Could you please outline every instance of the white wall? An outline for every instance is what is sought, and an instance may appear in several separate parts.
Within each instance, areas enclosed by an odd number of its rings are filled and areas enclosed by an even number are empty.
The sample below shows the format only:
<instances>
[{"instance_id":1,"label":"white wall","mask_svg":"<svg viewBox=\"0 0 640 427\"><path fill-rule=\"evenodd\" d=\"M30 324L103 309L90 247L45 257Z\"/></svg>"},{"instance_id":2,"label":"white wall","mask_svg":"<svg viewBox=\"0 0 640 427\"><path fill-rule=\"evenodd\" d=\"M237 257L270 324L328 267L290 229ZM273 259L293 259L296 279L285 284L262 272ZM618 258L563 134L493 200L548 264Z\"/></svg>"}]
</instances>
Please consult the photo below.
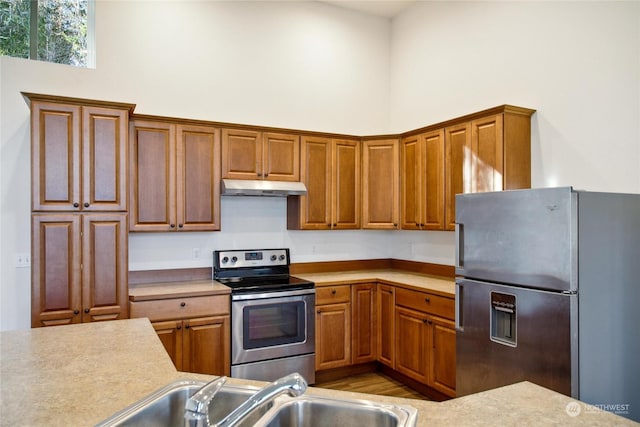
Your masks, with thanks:
<instances>
[{"instance_id":1,"label":"white wall","mask_svg":"<svg viewBox=\"0 0 640 427\"><path fill-rule=\"evenodd\" d=\"M538 109L533 122L533 181L535 186L568 185L597 190L640 192L640 33L639 3L421 2L389 21L314 2L179 2L98 1L97 8L97 69L85 69L0 57L0 187L2 204L0 214L0 330L28 328L30 323L30 268L15 268L15 254L30 252L30 185L29 110L18 92L25 91L136 103L138 113L357 134L374 134L407 130L504 103ZM453 235L446 232L372 231L307 232L286 230L284 199L222 198L222 233L136 234L130 237L130 266L131 270L209 266L211 249L255 246L291 246L293 262L389 257L447 264L453 263ZM200 249L201 258L193 259L192 249Z\"/></svg>"},{"instance_id":2,"label":"white wall","mask_svg":"<svg viewBox=\"0 0 640 427\"><path fill-rule=\"evenodd\" d=\"M640 2L537 2L420 2L393 21L391 56L391 128L395 130L411 129L429 122L437 121L506 103L535 109L532 133L532 186L537 187L573 185L579 189L640 193Z\"/></svg>"}]
</instances>

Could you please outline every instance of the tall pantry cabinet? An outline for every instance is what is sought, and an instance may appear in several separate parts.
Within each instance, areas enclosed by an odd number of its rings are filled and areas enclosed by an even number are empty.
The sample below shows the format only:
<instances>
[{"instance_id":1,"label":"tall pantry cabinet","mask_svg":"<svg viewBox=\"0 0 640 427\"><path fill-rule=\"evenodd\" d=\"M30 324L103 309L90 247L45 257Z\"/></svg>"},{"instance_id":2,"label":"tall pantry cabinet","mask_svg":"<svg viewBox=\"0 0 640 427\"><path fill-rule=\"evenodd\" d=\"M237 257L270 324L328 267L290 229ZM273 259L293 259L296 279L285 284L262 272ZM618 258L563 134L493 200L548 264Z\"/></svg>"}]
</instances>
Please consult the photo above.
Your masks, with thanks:
<instances>
[{"instance_id":1,"label":"tall pantry cabinet","mask_svg":"<svg viewBox=\"0 0 640 427\"><path fill-rule=\"evenodd\" d=\"M128 121L134 105L23 93L31 109L32 207L32 327L36 327L128 318L127 260L128 256L127 219L128 197Z\"/></svg>"}]
</instances>

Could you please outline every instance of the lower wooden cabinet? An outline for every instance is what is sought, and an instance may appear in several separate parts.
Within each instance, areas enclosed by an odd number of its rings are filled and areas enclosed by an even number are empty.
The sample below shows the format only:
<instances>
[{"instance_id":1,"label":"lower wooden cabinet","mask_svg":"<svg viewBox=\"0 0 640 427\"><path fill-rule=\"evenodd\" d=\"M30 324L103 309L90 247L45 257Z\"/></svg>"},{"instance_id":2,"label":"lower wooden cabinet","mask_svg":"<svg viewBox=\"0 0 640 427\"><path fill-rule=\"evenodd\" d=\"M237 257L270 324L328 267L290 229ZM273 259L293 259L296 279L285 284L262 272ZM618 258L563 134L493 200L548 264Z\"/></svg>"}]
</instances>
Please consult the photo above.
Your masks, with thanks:
<instances>
[{"instance_id":1,"label":"lower wooden cabinet","mask_svg":"<svg viewBox=\"0 0 640 427\"><path fill-rule=\"evenodd\" d=\"M127 281L127 246L127 213L33 213L32 221L32 327L49 326L128 318Z\"/></svg>"},{"instance_id":2,"label":"lower wooden cabinet","mask_svg":"<svg viewBox=\"0 0 640 427\"><path fill-rule=\"evenodd\" d=\"M389 285L379 284L377 294L377 330L378 334L377 353L378 361L391 368L395 369L395 299L395 287Z\"/></svg>"},{"instance_id":3,"label":"lower wooden cabinet","mask_svg":"<svg viewBox=\"0 0 640 427\"><path fill-rule=\"evenodd\" d=\"M177 370L182 371L216 375L229 375L230 353L228 344L230 340L229 331L229 316L218 316L183 320L176 320L160 322L154 322L153 326L160 339L175 365Z\"/></svg>"},{"instance_id":4,"label":"lower wooden cabinet","mask_svg":"<svg viewBox=\"0 0 640 427\"><path fill-rule=\"evenodd\" d=\"M315 320L316 328L315 334L316 344L316 371L347 366L351 364L351 285L339 285L338 286L320 287L316 289L316 316Z\"/></svg>"},{"instance_id":5,"label":"lower wooden cabinet","mask_svg":"<svg viewBox=\"0 0 640 427\"><path fill-rule=\"evenodd\" d=\"M377 330L378 326L376 321L377 315L376 307L377 305L377 283L365 283L363 284L356 284L351 286L352 295L351 296L352 313L351 332L352 339L351 352L351 364L358 364L377 360L377 347L378 335Z\"/></svg>"},{"instance_id":6,"label":"lower wooden cabinet","mask_svg":"<svg viewBox=\"0 0 640 427\"><path fill-rule=\"evenodd\" d=\"M230 375L230 300L229 295L206 296L136 301L129 302L131 318L144 317L149 318L161 341L175 365L177 370L181 371L217 375Z\"/></svg>"}]
</instances>

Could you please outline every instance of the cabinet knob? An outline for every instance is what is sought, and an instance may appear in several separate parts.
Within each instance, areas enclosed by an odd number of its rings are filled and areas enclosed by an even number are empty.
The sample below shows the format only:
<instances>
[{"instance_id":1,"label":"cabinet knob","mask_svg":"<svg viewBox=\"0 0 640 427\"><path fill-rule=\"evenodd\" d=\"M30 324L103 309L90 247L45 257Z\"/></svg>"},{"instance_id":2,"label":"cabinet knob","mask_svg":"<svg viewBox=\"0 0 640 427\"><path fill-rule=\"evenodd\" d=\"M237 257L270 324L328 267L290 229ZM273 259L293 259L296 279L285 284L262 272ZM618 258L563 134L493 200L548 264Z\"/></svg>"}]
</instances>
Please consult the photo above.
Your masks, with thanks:
<instances>
[{"instance_id":1,"label":"cabinet knob","mask_svg":"<svg viewBox=\"0 0 640 427\"><path fill-rule=\"evenodd\" d=\"M428 324L432 324L432 321L429 319L423 319L423 323Z\"/></svg>"},{"instance_id":2,"label":"cabinet knob","mask_svg":"<svg viewBox=\"0 0 640 427\"><path fill-rule=\"evenodd\" d=\"M79 313L79 310L75 309L77 310L74 310L73 314L76 315L80 314Z\"/></svg>"},{"instance_id":3,"label":"cabinet knob","mask_svg":"<svg viewBox=\"0 0 640 427\"><path fill-rule=\"evenodd\" d=\"M430 303L430 298L429 297L425 297L424 299L426 303Z\"/></svg>"},{"instance_id":4,"label":"cabinet knob","mask_svg":"<svg viewBox=\"0 0 640 427\"><path fill-rule=\"evenodd\" d=\"M181 330L181 325L178 325L176 329L179 330Z\"/></svg>"},{"instance_id":5,"label":"cabinet knob","mask_svg":"<svg viewBox=\"0 0 640 427\"><path fill-rule=\"evenodd\" d=\"M175 228L175 224L170 224L170 228Z\"/></svg>"},{"instance_id":6,"label":"cabinet knob","mask_svg":"<svg viewBox=\"0 0 640 427\"><path fill-rule=\"evenodd\" d=\"M73 207L77 208L78 206L79 208L79 203L75 202L74 204L73 202Z\"/></svg>"},{"instance_id":7,"label":"cabinet knob","mask_svg":"<svg viewBox=\"0 0 640 427\"><path fill-rule=\"evenodd\" d=\"M85 314L87 314L91 311L90 310L89 308L85 308L84 311Z\"/></svg>"},{"instance_id":8,"label":"cabinet knob","mask_svg":"<svg viewBox=\"0 0 640 427\"><path fill-rule=\"evenodd\" d=\"M185 307L186 306L186 302L181 302L180 305L181 307Z\"/></svg>"},{"instance_id":9,"label":"cabinet knob","mask_svg":"<svg viewBox=\"0 0 640 427\"><path fill-rule=\"evenodd\" d=\"M179 224L178 226L179 228L183 228L183 224Z\"/></svg>"},{"instance_id":10,"label":"cabinet knob","mask_svg":"<svg viewBox=\"0 0 640 427\"><path fill-rule=\"evenodd\" d=\"M189 329L190 327L191 326L187 323L185 326L185 329Z\"/></svg>"},{"instance_id":11,"label":"cabinet knob","mask_svg":"<svg viewBox=\"0 0 640 427\"><path fill-rule=\"evenodd\" d=\"M91 205L87 202L85 202L84 205L85 208L87 208Z\"/></svg>"},{"instance_id":12,"label":"cabinet knob","mask_svg":"<svg viewBox=\"0 0 640 427\"><path fill-rule=\"evenodd\" d=\"M331 294L334 295L338 292L334 289L332 289Z\"/></svg>"},{"instance_id":13,"label":"cabinet knob","mask_svg":"<svg viewBox=\"0 0 640 427\"><path fill-rule=\"evenodd\" d=\"M320 314L321 312L322 311L318 309L317 312L317 314Z\"/></svg>"}]
</instances>

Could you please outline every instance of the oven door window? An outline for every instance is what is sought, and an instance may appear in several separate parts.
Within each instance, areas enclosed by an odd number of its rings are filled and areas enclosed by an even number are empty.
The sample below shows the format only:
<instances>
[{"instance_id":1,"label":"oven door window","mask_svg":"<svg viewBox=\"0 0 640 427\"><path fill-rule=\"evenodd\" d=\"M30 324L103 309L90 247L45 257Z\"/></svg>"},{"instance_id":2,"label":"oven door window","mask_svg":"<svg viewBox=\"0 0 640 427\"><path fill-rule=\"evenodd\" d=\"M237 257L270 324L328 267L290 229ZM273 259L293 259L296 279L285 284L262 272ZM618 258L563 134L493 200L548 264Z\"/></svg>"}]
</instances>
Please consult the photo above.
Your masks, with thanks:
<instances>
[{"instance_id":1,"label":"oven door window","mask_svg":"<svg viewBox=\"0 0 640 427\"><path fill-rule=\"evenodd\" d=\"M266 347L303 342L306 340L305 331L305 301L293 301L289 302L246 306L243 311L244 320L243 325L243 345L245 349L250 349Z\"/></svg>"}]
</instances>

